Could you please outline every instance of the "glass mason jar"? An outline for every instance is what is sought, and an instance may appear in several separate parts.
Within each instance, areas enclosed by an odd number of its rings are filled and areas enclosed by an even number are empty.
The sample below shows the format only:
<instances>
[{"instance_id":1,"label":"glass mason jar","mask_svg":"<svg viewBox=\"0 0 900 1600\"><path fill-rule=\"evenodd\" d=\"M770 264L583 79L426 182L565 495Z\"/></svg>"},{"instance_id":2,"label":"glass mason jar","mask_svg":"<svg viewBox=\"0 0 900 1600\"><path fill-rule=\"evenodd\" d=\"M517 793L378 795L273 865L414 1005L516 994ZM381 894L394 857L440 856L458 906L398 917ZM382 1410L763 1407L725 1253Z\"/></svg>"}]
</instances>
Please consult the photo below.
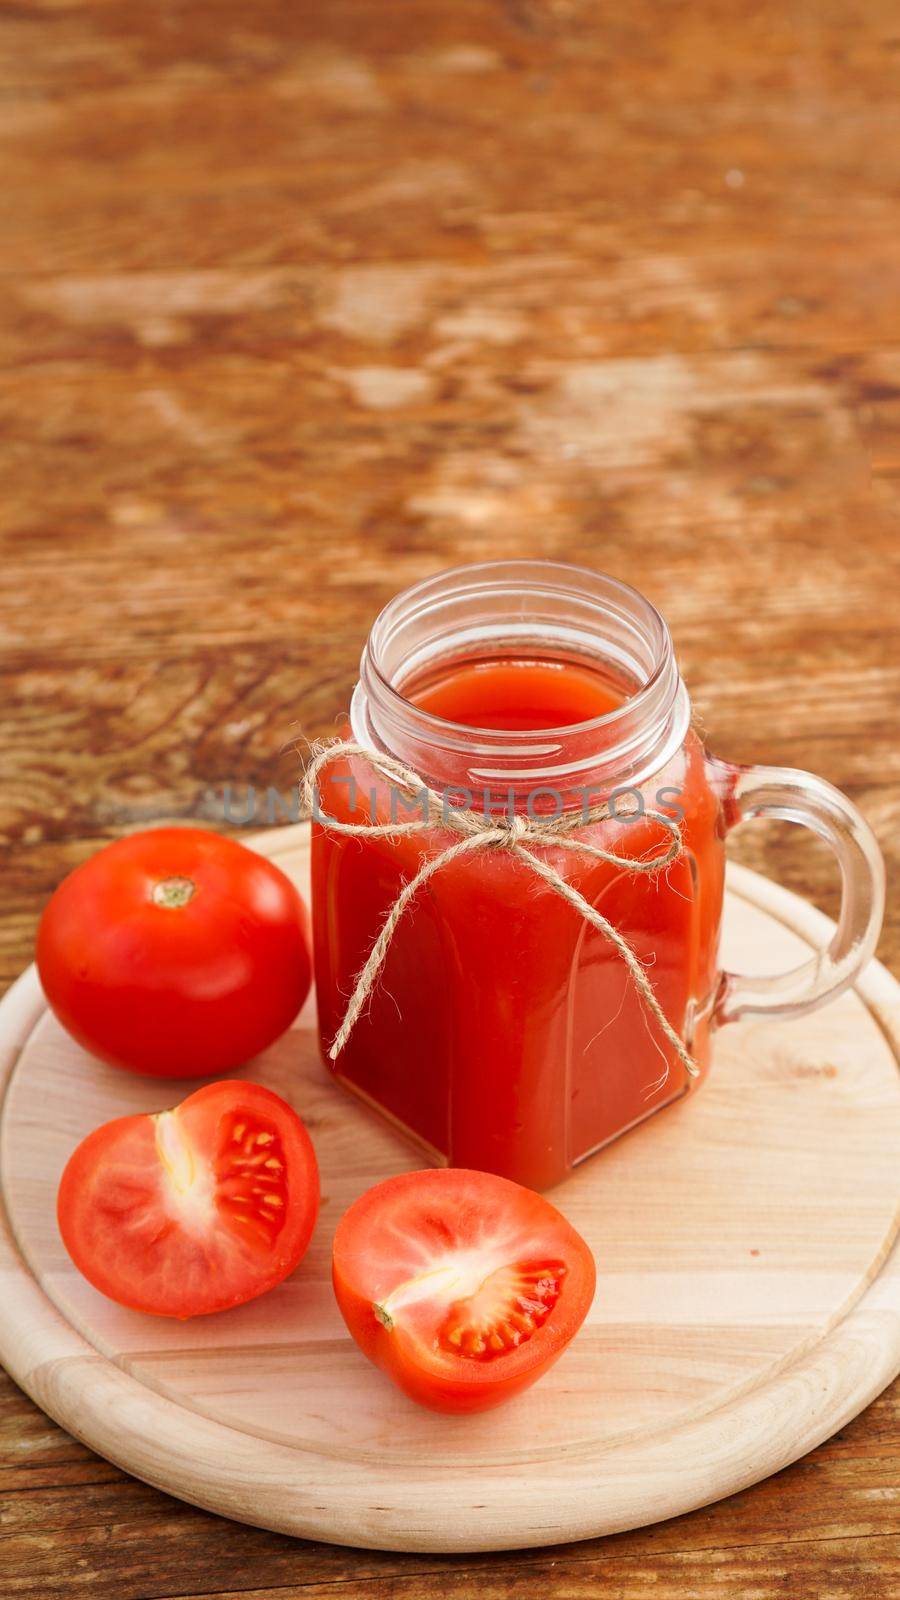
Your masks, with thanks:
<instances>
[{"instance_id":1,"label":"glass mason jar","mask_svg":"<svg viewBox=\"0 0 900 1600\"><path fill-rule=\"evenodd\" d=\"M848 800L824 780L794 769L738 766L709 757L691 723L690 706L664 619L641 594L609 576L550 562L502 562L451 570L400 594L377 617L364 651L346 737L367 750L396 758L453 805L495 816L562 819L572 841L585 840L622 859L615 864L568 847L528 843L622 935L648 974L656 1000L700 1071L694 1079L651 1015L617 946L510 849L477 848L446 864L423 884L397 922L379 977L333 1067L336 1077L414 1139L431 1162L491 1170L540 1190L703 1079L715 1028L743 1015L796 1016L824 1003L849 985L876 945L883 909L883 866L872 831ZM727 832L750 816L786 819L809 827L833 847L844 882L841 913L831 947L789 972L756 979L721 972L718 961ZM400 891L422 865L461 836L439 825L395 836L347 836L314 819L312 852L315 965L321 1039L326 1061L359 971ZM398 819L391 780L360 755L337 755L319 778L321 813L357 825ZM666 849L666 818L680 826L681 852L664 870L649 874L628 868ZM592 816L601 801L607 816L576 826L586 805Z\"/></svg>"}]
</instances>

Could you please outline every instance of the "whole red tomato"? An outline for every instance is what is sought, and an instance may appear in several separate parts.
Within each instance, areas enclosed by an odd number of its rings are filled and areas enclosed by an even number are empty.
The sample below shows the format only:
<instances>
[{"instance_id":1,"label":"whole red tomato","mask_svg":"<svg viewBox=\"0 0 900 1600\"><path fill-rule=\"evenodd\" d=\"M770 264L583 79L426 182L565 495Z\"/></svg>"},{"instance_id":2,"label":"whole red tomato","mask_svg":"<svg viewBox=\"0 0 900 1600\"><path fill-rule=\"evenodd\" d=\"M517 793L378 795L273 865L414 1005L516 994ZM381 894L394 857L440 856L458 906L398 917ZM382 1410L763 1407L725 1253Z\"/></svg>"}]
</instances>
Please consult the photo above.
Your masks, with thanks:
<instances>
[{"instance_id":1,"label":"whole red tomato","mask_svg":"<svg viewBox=\"0 0 900 1600\"><path fill-rule=\"evenodd\" d=\"M234 840L203 830L174 827L146 831L110 844L70 874L54 893L41 918L37 942L37 965L48 1002L63 1025L81 1044L111 1065L161 1077L209 1076L232 1071L273 1042L290 1024L308 994L312 977L308 914L299 893L278 866Z\"/></svg>"}]
</instances>

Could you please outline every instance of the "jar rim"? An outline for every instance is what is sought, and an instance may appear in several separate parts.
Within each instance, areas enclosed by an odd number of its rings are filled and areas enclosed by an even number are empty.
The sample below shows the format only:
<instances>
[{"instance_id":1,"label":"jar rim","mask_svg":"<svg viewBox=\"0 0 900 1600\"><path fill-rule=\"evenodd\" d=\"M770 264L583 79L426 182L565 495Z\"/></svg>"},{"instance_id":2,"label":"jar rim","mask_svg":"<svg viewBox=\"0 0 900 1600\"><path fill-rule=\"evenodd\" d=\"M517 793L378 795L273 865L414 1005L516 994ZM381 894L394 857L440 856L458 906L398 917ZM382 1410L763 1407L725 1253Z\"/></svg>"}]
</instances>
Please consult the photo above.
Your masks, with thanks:
<instances>
[{"instance_id":1,"label":"jar rim","mask_svg":"<svg viewBox=\"0 0 900 1600\"><path fill-rule=\"evenodd\" d=\"M499 762L503 772L529 754L541 769L548 758L563 757L557 772L588 768L601 747L605 764L623 760L627 766L649 754L671 721L681 685L668 626L659 611L640 591L620 579L572 563L519 559L489 561L445 569L400 592L381 610L374 623L361 659L360 688L366 699L365 720L371 738L391 751L397 731L427 753L429 747ZM404 630L420 640L440 624L441 612L505 597L518 596L518 608L508 626L510 640L521 636L533 614L537 627L543 613L522 606L530 595L578 611L579 638L593 640L595 657L609 660L612 647L601 626L602 617L614 618L623 637L643 653L644 669L629 664L629 675L639 679L637 687L616 706L594 718L547 728L506 730L455 722L420 707L403 693L404 657L392 663L387 659ZM498 642L504 628L483 623L479 635L483 642ZM578 760L575 745L586 752ZM463 637L448 631L447 639Z\"/></svg>"}]
</instances>

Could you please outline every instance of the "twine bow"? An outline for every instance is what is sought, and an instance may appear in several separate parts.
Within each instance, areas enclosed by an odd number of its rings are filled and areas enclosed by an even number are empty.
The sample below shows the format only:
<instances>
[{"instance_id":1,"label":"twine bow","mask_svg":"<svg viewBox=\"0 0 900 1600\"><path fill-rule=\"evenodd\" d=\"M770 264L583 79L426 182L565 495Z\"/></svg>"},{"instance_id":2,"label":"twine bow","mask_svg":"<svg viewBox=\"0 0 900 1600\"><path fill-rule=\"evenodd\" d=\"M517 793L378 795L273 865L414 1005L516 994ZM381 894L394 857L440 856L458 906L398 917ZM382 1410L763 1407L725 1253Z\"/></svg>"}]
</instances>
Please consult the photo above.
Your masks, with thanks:
<instances>
[{"instance_id":1,"label":"twine bow","mask_svg":"<svg viewBox=\"0 0 900 1600\"><path fill-rule=\"evenodd\" d=\"M300 789L305 808L326 830L358 838L392 838L423 833L436 828L460 835L458 840L424 862L400 890L356 979L342 1023L328 1051L332 1061L341 1053L374 986L397 927L409 903L428 880L456 860L487 849L504 849L523 863L615 947L625 962L644 1004L691 1078L698 1076L698 1066L663 1011L641 963L622 933L579 893L551 864L534 853L533 845L550 846L604 861L634 873L655 875L674 862L683 852L683 843L677 823L656 811L642 813L660 824L670 836L664 853L643 860L622 856L573 835L575 830L611 817L606 803L548 820L517 814L508 819L448 806L445 798L428 787L417 774L386 754L377 753L354 742L336 740L315 748ZM390 780L404 800L423 806L424 816L402 820L345 822L321 810L318 788L319 773L336 757L363 757L378 774Z\"/></svg>"}]
</instances>

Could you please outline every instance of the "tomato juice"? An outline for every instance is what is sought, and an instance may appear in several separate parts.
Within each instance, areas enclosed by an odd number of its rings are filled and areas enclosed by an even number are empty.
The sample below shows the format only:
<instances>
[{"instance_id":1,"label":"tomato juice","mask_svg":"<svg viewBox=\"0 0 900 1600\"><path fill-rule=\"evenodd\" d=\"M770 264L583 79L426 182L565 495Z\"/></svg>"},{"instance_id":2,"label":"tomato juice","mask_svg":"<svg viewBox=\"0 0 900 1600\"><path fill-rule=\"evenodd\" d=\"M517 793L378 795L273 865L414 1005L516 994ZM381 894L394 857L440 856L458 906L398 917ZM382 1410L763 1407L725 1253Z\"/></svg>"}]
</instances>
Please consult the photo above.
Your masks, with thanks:
<instances>
[{"instance_id":1,"label":"tomato juice","mask_svg":"<svg viewBox=\"0 0 900 1600\"><path fill-rule=\"evenodd\" d=\"M628 969L613 944L508 850L484 848L453 862L429 878L398 924L379 981L334 1068L339 1079L414 1136L436 1162L491 1171L538 1189L555 1184L579 1161L687 1090L686 1072L641 1000ZM553 845L532 846L624 935L646 969L665 1014L704 1070L715 985L724 864L719 798L699 738L690 729L658 770L625 787L644 815L617 815L590 824L575 834L625 858L663 854L671 837L651 812L679 819L684 849L660 874L645 875ZM599 771L615 730L604 725L628 704L637 686L607 663L537 653L486 653L443 662L402 682L401 694L433 727L428 782L464 786L481 803L539 814L597 799L591 762L572 774L472 785L491 765L459 756L451 729L502 732L585 729ZM439 829L391 839L344 837L315 825L313 854L316 972L322 1039L327 1047L339 1028L354 979L400 889L424 860L459 837ZM391 816L389 789L363 758L338 758L322 782L323 810L345 820Z\"/></svg>"}]
</instances>

